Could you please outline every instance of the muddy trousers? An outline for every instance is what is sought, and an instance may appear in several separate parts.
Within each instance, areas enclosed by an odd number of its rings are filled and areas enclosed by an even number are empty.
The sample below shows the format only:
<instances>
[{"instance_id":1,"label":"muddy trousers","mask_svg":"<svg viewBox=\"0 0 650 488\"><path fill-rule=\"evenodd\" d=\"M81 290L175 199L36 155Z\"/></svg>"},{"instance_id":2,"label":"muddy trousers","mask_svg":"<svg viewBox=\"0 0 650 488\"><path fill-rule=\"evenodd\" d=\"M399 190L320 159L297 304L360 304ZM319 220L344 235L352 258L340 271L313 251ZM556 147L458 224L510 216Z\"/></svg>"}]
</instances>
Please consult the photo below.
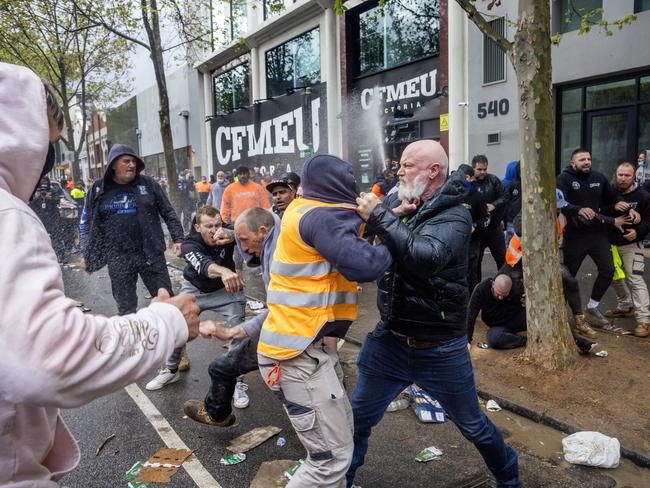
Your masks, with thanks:
<instances>
[{"instance_id":1,"label":"muddy trousers","mask_svg":"<svg viewBox=\"0 0 650 488\"><path fill-rule=\"evenodd\" d=\"M168 289L169 295L173 295L172 285L169 276L164 254L161 253L159 259L148 261L143 254L126 254L109 258L108 263L108 272L111 283L112 293L118 307L118 315L124 315L136 312L138 303L137 288L137 280L139 275L151 296L155 296L160 288Z\"/></svg>"},{"instance_id":2,"label":"muddy trousers","mask_svg":"<svg viewBox=\"0 0 650 488\"><path fill-rule=\"evenodd\" d=\"M258 369L257 352L258 337L247 337L233 341L227 353L218 357L210 364L208 369L211 381L210 389L204 400L206 410L214 420L220 421L228 417L232 412L232 401L237 381L247 373Z\"/></svg>"},{"instance_id":3,"label":"muddy trousers","mask_svg":"<svg viewBox=\"0 0 650 488\"><path fill-rule=\"evenodd\" d=\"M352 412L348 398L342 383L342 375L336 351L329 349L320 342L310 346L297 357L280 362L280 380L270 387L276 396L281 400L298 437L308 453L308 457L288 484L287 488L345 488L345 475L351 462L353 449L353 429ZM258 354L259 369L264 380L275 365L275 360Z\"/></svg>"},{"instance_id":4,"label":"muddy trousers","mask_svg":"<svg viewBox=\"0 0 650 488\"><path fill-rule=\"evenodd\" d=\"M619 309L628 309L633 307L635 316L637 323L646 323L650 322L650 298L647 286L644 279L645 259L643 245L639 242L629 244L617 247L625 274L625 278L620 280L613 280L612 285L617 297L617 305Z\"/></svg>"}]
</instances>

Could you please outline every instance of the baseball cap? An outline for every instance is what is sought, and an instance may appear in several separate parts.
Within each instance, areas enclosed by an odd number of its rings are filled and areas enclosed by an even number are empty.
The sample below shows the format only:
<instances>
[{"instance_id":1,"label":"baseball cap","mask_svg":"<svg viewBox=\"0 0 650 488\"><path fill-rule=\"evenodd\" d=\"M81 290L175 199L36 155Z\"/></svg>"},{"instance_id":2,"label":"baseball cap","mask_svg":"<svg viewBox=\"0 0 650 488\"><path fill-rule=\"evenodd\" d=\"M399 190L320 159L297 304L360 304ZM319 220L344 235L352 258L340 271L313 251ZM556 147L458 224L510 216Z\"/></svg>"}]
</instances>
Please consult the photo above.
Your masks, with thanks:
<instances>
[{"instance_id":1,"label":"baseball cap","mask_svg":"<svg viewBox=\"0 0 650 488\"><path fill-rule=\"evenodd\" d=\"M288 172L281 175L280 177L275 179L270 183L266 187L267 191L272 193L276 187L281 186L287 187L291 189L296 189L300 184L300 177L296 173Z\"/></svg>"},{"instance_id":2,"label":"baseball cap","mask_svg":"<svg viewBox=\"0 0 650 488\"><path fill-rule=\"evenodd\" d=\"M568 204L568 203L565 198L562 191L560 189L556 189L556 208L560 209L565 208Z\"/></svg>"}]
</instances>

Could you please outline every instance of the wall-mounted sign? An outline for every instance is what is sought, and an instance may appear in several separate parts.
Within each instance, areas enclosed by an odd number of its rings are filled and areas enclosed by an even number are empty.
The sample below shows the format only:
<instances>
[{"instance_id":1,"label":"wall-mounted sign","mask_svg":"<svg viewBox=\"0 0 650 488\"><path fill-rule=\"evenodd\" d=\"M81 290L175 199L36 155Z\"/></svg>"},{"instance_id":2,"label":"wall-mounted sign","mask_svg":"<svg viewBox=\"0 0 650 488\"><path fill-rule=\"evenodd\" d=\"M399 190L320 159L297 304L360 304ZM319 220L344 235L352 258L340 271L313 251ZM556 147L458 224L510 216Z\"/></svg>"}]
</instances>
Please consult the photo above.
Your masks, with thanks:
<instances>
[{"instance_id":1,"label":"wall-mounted sign","mask_svg":"<svg viewBox=\"0 0 650 488\"><path fill-rule=\"evenodd\" d=\"M327 152L326 83L310 87L310 95L301 89L290 95L277 97L234 112L226 115L214 117L211 121L213 159L215 170L231 170L240 165L281 168L282 172L287 164L292 171L300 172L303 160L311 154Z\"/></svg>"},{"instance_id":2,"label":"wall-mounted sign","mask_svg":"<svg viewBox=\"0 0 650 488\"><path fill-rule=\"evenodd\" d=\"M441 114L440 117L440 132L445 132L449 130L449 114Z\"/></svg>"}]
</instances>

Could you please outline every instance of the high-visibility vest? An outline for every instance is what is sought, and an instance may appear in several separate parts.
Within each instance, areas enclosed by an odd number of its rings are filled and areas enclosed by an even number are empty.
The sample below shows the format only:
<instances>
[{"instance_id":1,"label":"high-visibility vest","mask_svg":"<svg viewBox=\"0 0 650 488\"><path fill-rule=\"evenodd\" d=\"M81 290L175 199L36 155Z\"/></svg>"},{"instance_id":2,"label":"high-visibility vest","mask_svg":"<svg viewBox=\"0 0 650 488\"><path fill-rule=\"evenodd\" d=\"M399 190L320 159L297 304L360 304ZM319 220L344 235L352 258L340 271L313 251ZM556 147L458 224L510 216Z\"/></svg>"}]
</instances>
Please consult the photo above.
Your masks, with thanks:
<instances>
[{"instance_id":1,"label":"high-visibility vest","mask_svg":"<svg viewBox=\"0 0 650 488\"><path fill-rule=\"evenodd\" d=\"M263 325L258 345L258 352L265 356L279 360L285 360L297 356L311 344L326 323L338 320L351 321L357 319L357 283L349 281L341 274L313 248L304 243L299 233L300 219L314 208L325 207L336 207L354 210L355 206L342 204L330 204L304 198L293 200L287 208L282 219L281 228L270 269L270 281L267 292L267 304L269 313Z\"/></svg>"},{"instance_id":2,"label":"high-visibility vest","mask_svg":"<svg viewBox=\"0 0 650 488\"><path fill-rule=\"evenodd\" d=\"M506 251L506 255L505 259L507 264L513 267L521 260L522 256L522 245L520 240L517 234L513 234Z\"/></svg>"},{"instance_id":3,"label":"high-visibility vest","mask_svg":"<svg viewBox=\"0 0 650 488\"><path fill-rule=\"evenodd\" d=\"M507 247L505 260L507 264L513 267L521 260L523 255L521 239L514 233ZM567 219L561 212L556 220L556 230L558 241L559 241L567 224Z\"/></svg>"}]
</instances>

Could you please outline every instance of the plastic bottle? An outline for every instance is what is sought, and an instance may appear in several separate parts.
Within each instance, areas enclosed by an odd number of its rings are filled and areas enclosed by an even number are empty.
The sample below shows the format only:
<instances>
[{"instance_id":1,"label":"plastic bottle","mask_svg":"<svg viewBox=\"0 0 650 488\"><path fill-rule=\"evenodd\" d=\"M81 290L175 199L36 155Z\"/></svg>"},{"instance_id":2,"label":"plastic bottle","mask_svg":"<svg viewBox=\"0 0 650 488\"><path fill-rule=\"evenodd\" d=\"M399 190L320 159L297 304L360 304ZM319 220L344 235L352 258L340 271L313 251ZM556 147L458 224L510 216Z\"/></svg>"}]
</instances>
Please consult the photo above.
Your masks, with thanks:
<instances>
[{"instance_id":1,"label":"plastic bottle","mask_svg":"<svg viewBox=\"0 0 650 488\"><path fill-rule=\"evenodd\" d=\"M411 402L407 399L401 398L403 399L394 400L390 403L386 410L386 412L392 412L402 410L408 408Z\"/></svg>"}]
</instances>

